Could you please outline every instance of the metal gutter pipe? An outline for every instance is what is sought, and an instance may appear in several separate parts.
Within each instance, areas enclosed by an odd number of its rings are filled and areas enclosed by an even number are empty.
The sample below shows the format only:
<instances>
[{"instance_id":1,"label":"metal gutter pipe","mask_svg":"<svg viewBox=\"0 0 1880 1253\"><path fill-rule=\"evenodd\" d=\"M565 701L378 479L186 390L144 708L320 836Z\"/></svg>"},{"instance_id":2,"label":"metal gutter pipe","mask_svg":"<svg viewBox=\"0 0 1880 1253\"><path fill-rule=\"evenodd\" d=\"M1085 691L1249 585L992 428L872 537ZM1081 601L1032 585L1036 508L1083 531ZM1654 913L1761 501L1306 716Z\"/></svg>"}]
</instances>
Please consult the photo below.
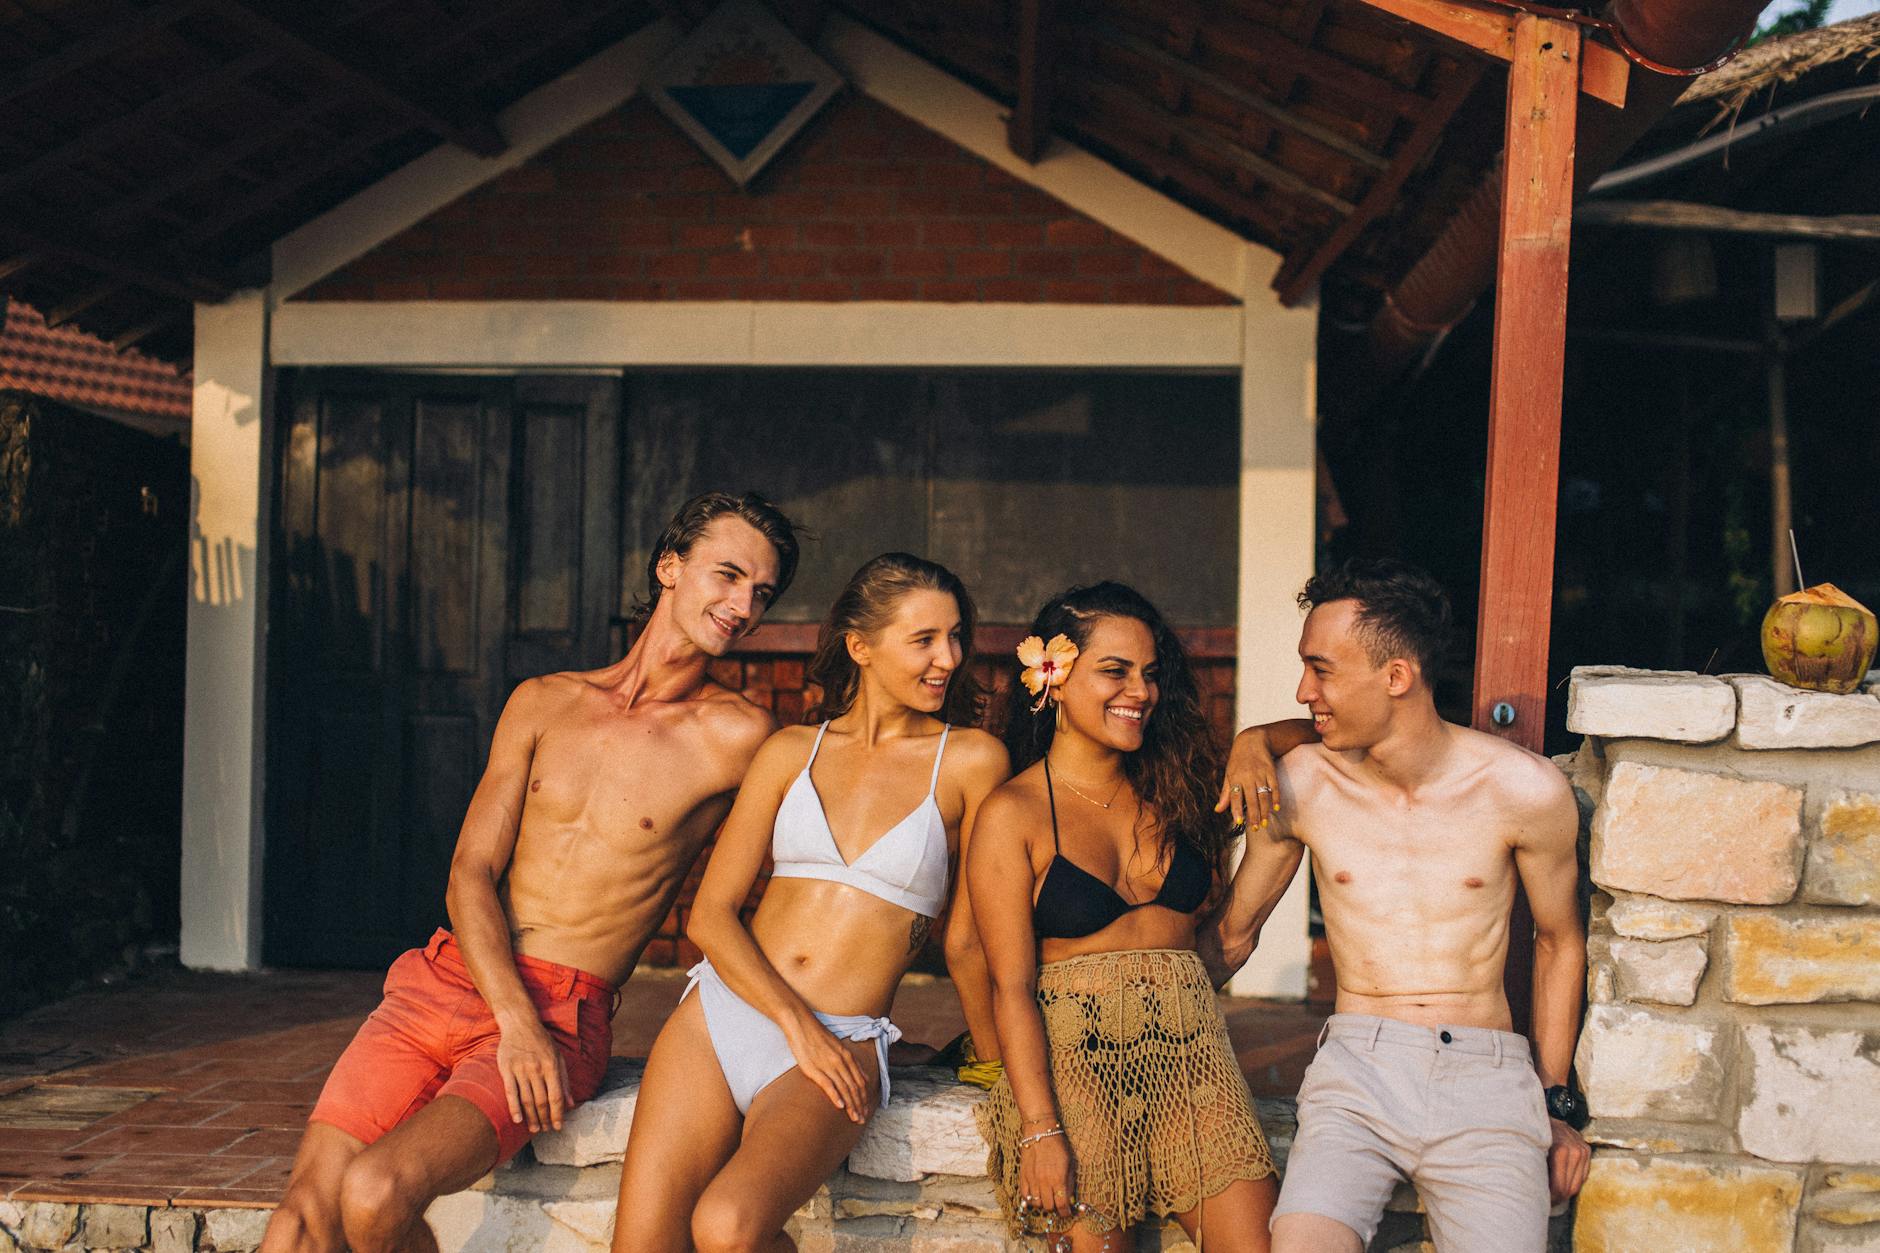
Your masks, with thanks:
<instances>
[{"instance_id":1,"label":"metal gutter pipe","mask_svg":"<svg viewBox=\"0 0 1880 1253\"><path fill-rule=\"evenodd\" d=\"M1719 151L1771 138L1778 133L1807 129L1862 110L1880 99L1880 85L1869 85L1828 93L1781 107L1679 148L1604 174L1585 191L1588 196L1606 195L1696 163Z\"/></svg>"}]
</instances>

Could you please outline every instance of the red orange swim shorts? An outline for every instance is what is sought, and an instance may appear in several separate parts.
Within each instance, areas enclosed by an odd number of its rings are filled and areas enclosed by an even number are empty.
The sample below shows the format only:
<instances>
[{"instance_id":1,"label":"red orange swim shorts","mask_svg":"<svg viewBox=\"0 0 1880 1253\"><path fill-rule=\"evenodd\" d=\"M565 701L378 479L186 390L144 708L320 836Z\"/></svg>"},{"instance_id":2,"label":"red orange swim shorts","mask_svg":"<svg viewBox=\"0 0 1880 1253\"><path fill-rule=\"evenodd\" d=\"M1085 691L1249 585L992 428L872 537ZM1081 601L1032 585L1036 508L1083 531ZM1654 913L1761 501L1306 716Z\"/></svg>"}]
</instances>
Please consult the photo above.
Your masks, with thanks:
<instances>
[{"instance_id":1,"label":"red orange swim shorts","mask_svg":"<svg viewBox=\"0 0 1880 1253\"><path fill-rule=\"evenodd\" d=\"M491 1010L472 982L453 935L440 928L424 948L408 950L393 963L385 980L383 1001L366 1020L331 1072L309 1119L329 1124L369 1144L440 1096L457 1096L471 1102L491 1120L499 1143L498 1162L506 1161L531 1137L526 1123L513 1122L496 1058L500 1034ZM610 1051L615 990L596 976L552 962L516 955L518 973L567 1068L573 1105L592 1097L605 1074Z\"/></svg>"}]
</instances>

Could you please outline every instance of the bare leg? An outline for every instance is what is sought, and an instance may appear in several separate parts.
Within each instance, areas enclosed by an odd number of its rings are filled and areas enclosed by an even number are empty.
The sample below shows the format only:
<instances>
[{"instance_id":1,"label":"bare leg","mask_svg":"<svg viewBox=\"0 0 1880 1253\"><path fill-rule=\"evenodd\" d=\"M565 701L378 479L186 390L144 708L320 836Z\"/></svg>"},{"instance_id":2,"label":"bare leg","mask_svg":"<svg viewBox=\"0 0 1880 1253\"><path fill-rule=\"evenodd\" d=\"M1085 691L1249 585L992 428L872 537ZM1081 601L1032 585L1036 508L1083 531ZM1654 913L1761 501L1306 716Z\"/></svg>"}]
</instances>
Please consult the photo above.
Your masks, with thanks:
<instances>
[{"instance_id":1,"label":"bare leg","mask_svg":"<svg viewBox=\"0 0 1880 1253\"><path fill-rule=\"evenodd\" d=\"M809 1199L852 1150L864 1129L831 1104L827 1096L799 1071L791 1069L759 1093L748 1113L742 1143L700 1198L691 1223L692 1241L700 1253L786 1253L796 1247L782 1229L792 1213ZM871 1040L847 1043L860 1065L868 1085L868 1112L872 1115L880 1094L875 1045Z\"/></svg>"},{"instance_id":2,"label":"bare leg","mask_svg":"<svg viewBox=\"0 0 1880 1253\"><path fill-rule=\"evenodd\" d=\"M622 1172L612 1244L613 1253L686 1253L691 1247L690 1229L694 1207L709 1183L737 1149L743 1119L736 1107L706 1031L699 995L689 996L672 1014L655 1041L637 1099Z\"/></svg>"},{"instance_id":3,"label":"bare leg","mask_svg":"<svg viewBox=\"0 0 1880 1253\"><path fill-rule=\"evenodd\" d=\"M1278 1196L1277 1179L1271 1175L1259 1180L1238 1180L1188 1212L1175 1215L1177 1221L1195 1244L1209 1253L1219 1250L1235 1253L1269 1253L1271 1242L1268 1227Z\"/></svg>"},{"instance_id":4,"label":"bare leg","mask_svg":"<svg viewBox=\"0 0 1880 1253\"><path fill-rule=\"evenodd\" d=\"M1295 1212L1281 1216L1272 1225L1272 1246L1274 1253L1362 1253L1362 1242L1357 1232L1341 1222L1322 1215Z\"/></svg>"},{"instance_id":5,"label":"bare leg","mask_svg":"<svg viewBox=\"0 0 1880 1253\"><path fill-rule=\"evenodd\" d=\"M261 1253L344 1253L345 1243L340 1210L341 1180L348 1166L365 1147L361 1140L329 1124L310 1122L298 1149L286 1193L270 1220L260 1248Z\"/></svg>"},{"instance_id":6,"label":"bare leg","mask_svg":"<svg viewBox=\"0 0 1880 1253\"><path fill-rule=\"evenodd\" d=\"M436 1251L435 1239L422 1217L429 1204L441 1195L468 1187L492 1167L499 1149L495 1131L486 1115L467 1099L445 1095L432 1102L355 1157L344 1173L340 1190L340 1206L345 1237L354 1253L395 1253L403 1250Z\"/></svg>"}]
</instances>

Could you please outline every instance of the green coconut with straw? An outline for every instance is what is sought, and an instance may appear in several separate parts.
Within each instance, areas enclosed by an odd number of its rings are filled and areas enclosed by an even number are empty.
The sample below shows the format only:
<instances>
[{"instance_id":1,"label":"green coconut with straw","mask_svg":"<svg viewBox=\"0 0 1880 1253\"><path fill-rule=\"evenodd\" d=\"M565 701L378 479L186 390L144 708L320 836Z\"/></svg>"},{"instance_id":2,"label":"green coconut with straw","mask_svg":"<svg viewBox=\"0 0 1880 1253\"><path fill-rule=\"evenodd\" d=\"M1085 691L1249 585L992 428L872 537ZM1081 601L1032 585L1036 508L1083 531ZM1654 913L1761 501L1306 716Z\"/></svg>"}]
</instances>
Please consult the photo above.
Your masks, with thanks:
<instances>
[{"instance_id":1,"label":"green coconut with straw","mask_svg":"<svg viewBox=\"0 0 1880 1253\"><path fill-rule=\"evenodd\" d=\"M1822 583L1780 598L1769 609L1762 624L1761 639L1765 663L1772 676L1794 687L1840 694L1852 693L1859 687L1873 661L1879 636L1874 613L1832 584Z\"/></svg>"}]
</instances>

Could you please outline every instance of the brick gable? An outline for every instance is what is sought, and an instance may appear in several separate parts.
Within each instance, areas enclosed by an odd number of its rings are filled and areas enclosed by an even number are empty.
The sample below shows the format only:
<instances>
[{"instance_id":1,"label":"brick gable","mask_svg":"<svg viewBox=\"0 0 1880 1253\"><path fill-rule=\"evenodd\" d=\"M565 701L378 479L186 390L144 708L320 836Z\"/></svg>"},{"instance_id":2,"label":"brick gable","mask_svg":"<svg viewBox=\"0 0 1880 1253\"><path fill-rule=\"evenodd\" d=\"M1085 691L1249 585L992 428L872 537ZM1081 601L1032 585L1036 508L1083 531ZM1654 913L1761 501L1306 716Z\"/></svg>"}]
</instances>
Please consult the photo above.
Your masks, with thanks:
<instances>
[{"instance_id":1,"label":"brick gable","mask_svg":"<svg viewBox=\"0 0 1880 1253\"><path fill-rule=\"evenodd\" d=\"M637 98L344 266L297 297L306 300L725 300L1021 302L1225 306L1235 301L1148 250L872 99L851 91L838 99L763 172L752 191L738 191L709 159L645 100Z\"/></svg>"}]
</instances>

